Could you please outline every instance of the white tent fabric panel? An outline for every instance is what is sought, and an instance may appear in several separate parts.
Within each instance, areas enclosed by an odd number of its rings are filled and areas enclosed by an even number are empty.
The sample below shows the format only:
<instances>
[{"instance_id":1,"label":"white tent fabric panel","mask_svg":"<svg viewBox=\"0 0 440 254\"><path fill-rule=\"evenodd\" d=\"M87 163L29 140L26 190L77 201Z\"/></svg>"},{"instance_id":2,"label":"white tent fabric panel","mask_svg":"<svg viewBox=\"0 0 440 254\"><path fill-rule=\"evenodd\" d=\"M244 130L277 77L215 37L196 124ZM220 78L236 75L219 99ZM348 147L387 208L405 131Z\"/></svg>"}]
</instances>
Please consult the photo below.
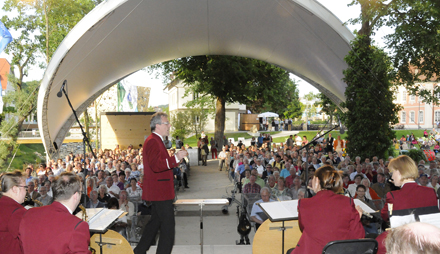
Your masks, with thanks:
<instances>
[{"instance_id":1,"label":"white tent fabric panel","mask_svg":"<svg viewBox=\"0 0 440 254\"><path fill-rule=\"evenodd\" d=\"M330 12L314 0L108 0L103 2L79 22L61 44L53 56L44 75L38 98L38 121L44 144L50 158L57 154L53 142L60 146L70 127L74 122L74 118L65 98L59 98L55 95L60 89L63 81L67 80L69 97L74 107L80 115L91 102L111 85L141 68L164 61L192 55L235 55L263 60L281 67L301 77L316 87L338 104L345 100L344 93L346 85L342 80L343 76L342 72L347 66L343 59L350 49L349 41L354 38L350 31Z\"/></svg>"}]
</instances>

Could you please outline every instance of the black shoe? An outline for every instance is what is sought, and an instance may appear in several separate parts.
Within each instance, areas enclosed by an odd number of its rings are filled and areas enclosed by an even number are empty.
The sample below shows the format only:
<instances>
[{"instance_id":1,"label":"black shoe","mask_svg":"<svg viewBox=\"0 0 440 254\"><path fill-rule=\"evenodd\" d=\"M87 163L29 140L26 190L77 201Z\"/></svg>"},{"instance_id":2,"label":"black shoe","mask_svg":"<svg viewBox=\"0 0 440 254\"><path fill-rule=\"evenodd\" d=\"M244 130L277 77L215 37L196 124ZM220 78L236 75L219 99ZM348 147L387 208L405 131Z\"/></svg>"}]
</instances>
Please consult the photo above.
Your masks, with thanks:
<instances>
[{"instance_id":1,"label":"black shoe","mask_svg":"<svg viewBox=\"0 0 440 254\"><path fill-rule=\"evenodd\" d=\"M185 188L191 188L189 186L185 186Z\"/></svg>"}]
</instances>

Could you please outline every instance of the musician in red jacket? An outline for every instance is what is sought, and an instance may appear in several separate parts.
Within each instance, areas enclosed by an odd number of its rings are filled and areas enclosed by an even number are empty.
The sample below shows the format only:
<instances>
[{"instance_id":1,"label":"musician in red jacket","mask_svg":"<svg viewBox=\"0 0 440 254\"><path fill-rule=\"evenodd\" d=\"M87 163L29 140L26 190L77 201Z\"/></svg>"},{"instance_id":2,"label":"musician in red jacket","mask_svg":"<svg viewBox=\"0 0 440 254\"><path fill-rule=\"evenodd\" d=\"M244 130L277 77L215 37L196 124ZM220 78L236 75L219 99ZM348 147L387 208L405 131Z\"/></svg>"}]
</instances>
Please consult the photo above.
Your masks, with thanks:
<instances>
[{"instance_id":1,"label":"musician in red jacket","mask_svg":"<svg viewBox=\"0 0 440 254\"><path fill-rule=\"evenodd\" d=\"M79 176L69 172L64 172L56 178L52 185L53 189L54 201L51 205L29 209L24 215L19 228L19 237L22 244L24 253L40 254L54 254L73 253L90 254L88 249L90 240L89 225L72 214L80 202L82 185Z\"/></svg>"},{"instance_id":2,"label":"musician in red jacket","mask_svg":"<svg viewBox=\"0 0 440 254\"><path fill-rule=\"evenodd\" d=\"M14 253L21 254L22 250L20 242L18 238L18 232L19 226L26 209L21 205L24 201L27 191L27 187L25 183L25 177L19 170L14 172L4 174L1 178L1 190L2 194L0 194L0 253Z\"/></svg>"},{"instance_id":3,"label":"musician in red jacket","mask_svg":"<svg viewBox=\"0 0 440 254\"><path fill-rule=\"evenodd\" d=\"M401 187L400 190L390 192L386 194L386 203L381 211L381 215L384 220L389 220L388 211L389 203L393 205L392 210L400 210L434 206L438 206L437 196L434 189L418 185L415 181L418 177L418 170L413 159L405 155L400 156L391 160L388 167L390 171L395 186ZM386 253L385 243L384 241L388 233L386 230L385 232L378 236L376 239L379 245L378 254L382 253L382 254Z\"/></svg>"},{"instance_id":4,"label":"musician in red jacket","mask_svg":"<svg viewBox=\"0 0 440 254\"><path fill-rule=\"evenodd\" d=\"M152 133L145 141L143 147L143 164L144 168L143 185L143 192L142 199L148 201L152 201L152 216L145 228L142 236L137 246L133 252L137 254L145 254L160 228L159 242L156 253L171 253L174 243L175 229L175 225L173 201L175 196L174 191L174 185L173 168L178 167L179 161L188 155L187 151L183 150L179 151L173 156L169 156L166 148L163 142L163 137L169 135L170 124L166 114L162 112L158 112L152 116L150 124Z\"/></svg>"},{"instance_id":5,"label":"musician in red jacket","mask_svg":"<svg viewBox=\"0 0 440 254\"><path fill-rule=\"evenodd\" d=\"M296 247L292 253L295 254L320 254L327 243L332 241L364 238L365 234L364 229L360 220L362 214L354 204L353 199L336 193L341 193L343 186L342 177L332 166L324 166L316 170L312 182L312 188L316 194L313 198L301 199L298 204L299 224L302 235Z\"/></svg>"}]
</instances>

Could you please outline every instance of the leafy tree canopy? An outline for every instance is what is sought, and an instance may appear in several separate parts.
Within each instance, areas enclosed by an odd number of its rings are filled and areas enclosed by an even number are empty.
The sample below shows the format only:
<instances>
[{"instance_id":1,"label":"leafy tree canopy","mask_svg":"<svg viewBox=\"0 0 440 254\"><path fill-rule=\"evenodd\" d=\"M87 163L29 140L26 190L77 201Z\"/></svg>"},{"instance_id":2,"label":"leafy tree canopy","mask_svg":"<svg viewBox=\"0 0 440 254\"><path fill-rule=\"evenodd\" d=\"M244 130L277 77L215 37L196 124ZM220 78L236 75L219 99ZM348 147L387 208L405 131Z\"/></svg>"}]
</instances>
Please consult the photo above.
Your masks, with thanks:
<instances>
[{"instance_id":1,"label":"leafy tree canopy","mask_svg":"<svg viewBox=\"0 0 440 254\"><path fill-rule=\"evenodd\" d=\"M259 100L275 102L287 94L285 87L289 84L291 89L292 87L288 72L270 64L257 60L243 57L229 56L204 55L181 58L155 65L150 67L150 70L159 70L159 74L166 78L166 83L175 78L185 81L185 85L191 88L192 91L202 97L209 96L216 101L215 134L215 138L219 145L223 145L223 136L225 124L225 103L230 103L237 102L248 105L253 105L254 102ZM264 103L256 103L255 108L256 109Z\"/></svg>"},{"instance_id":2,"label":"leafy tree canopy","mask_svg":"<svg viewBox=\"0 0 440 254\"><path fill-rule=\"evenodd\" d=\"M385 36L386 46L390 51L393 68L396 74L392 81L397 84L404 84L411 93L420 95L428 102L439 103L438 98L428 91L420 89L416 82L426 81L439 82L440 76L440 1L435 0L353 0L351 4L360 4L362 9L360 17L350 21L353 23L362 23L362 28L358 34L370 36L375 30L383 26L387 26L395 29L395 32ZM440 93L440 86L436 86L435 94Z\"/></svg>"},{"instance_id":3,"label":"leafy tree canopy","mask_svg":"<svg viewBox=\"0 0 440 254\"><path fill-rule=\"evenodd\" d=\"M347 146L348 152L351 156L361 156L362 158L374 156L378 156L384 158L392 144L392 140L395 136L394 132L389 125L399 122L398 121L396 112L401 109L393 103L392 75L390 74L392 69L389 57L381 50L375 47L369 46L369 42L367 36L358 36L352 43L352 49L345 59L349 67L344 72L344 80L348 85L345 93L346 97L346 102L341 105L349 110L345 116L345 122L349 131L347 137L348 142Z\"/></svg>"}]
</instances>

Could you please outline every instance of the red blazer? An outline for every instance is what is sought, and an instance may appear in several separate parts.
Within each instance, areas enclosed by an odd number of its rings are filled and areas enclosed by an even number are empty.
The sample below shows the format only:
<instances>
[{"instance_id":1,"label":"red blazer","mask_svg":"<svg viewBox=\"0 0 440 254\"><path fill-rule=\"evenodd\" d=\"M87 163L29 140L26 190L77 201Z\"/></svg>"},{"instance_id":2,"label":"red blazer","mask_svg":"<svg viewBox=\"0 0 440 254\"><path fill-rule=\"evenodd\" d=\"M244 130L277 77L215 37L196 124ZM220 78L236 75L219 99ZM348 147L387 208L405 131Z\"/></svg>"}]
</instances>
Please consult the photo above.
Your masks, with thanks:
<instances>
[{"instance_id":1,"label":"red blazer","mask_svg":"<svg viewBox=\"0 0 440 254\"><path fill-rule=\"evenodd\" d=\"M433 206L438 206L436 193L434 189L432 188L421 186L414 182L404 184L400 190L388 192L386 195L386 202L384 206L381 211L381 215L384 220L388 220L388 204L393 204L393 210L397 210L415 208Z\"/></svg>"},{"instance_id":2,"label":"red blazer","mask_svg":"<svg viewBox=\"0 0 440 254\"><path fill-rule=\"evenodd\" d=\"M18 254L23 253L20 242L18 238L18 232L20 223L22 219L23 215L27 210L16 201L6 196L1 196L0 201L0 252L5 253L16 253Z\"/></svg>"},{"instance_id":3,"label":"red blazer","mask_svg":"<svg viewBox=\"0 0 440 254\"><path fill-rule=\"evenodd\" d=\"M386 193L386 203L381 211L381 215L384 220L389 220L388 211L388 203L393 204L393 210L398 210L414 208L434 206L438 206L437 197L434 189L432 188L421 186L414 182L415 183L407 183L399 190ZM387 230L376 238L378 242L378 250L377 254L385 254L386 252L385 241L388 232Z\"/></svg>"},{"instance_id":4,"label":"red blazer","mask_svg":"<svg viewBox=\"0 0 440 254\"><path fill-rule=\"evenodd\" d=\"M158 201L173 200L175 196L174 189L174 185L173 168L179 166L175 156L170 157L161 138L157 134L153 133L145 140L143 147L143 164L144 168L143 185L143 192L142 199L149 201Z\"/></svg>"},{"instance_id":5,"label":"red blazer","mask_svg":"<svg viewBox=\"0 0 440 254\"><path fill-rule=\"evenodd\" d=\"M359 214L355 208L353 199L340 195L334 193L328 190L324 190L317 193L315 197L300 200L298 204L299 220L299 225L302 232L302 236L292 254L320 254L327 243L331 241L338 240L357 239L365 237L364 229L360 220Z\"/></svg>"},{"instance_id":6,"label":"red blazer","mask_svg":"<svg viewBox=\"0 0 440 254\"><path fill-rule=\"evenodd\" d=\"M19 228L19 237L22 243L24 253L40 254L53 254L74 253L91 254L88 249L90 240L89 225L75 216L69 213L68 209L62 204L54 201L51 205L29 209L24 215Z\"/></svg>"}]
</instances>

